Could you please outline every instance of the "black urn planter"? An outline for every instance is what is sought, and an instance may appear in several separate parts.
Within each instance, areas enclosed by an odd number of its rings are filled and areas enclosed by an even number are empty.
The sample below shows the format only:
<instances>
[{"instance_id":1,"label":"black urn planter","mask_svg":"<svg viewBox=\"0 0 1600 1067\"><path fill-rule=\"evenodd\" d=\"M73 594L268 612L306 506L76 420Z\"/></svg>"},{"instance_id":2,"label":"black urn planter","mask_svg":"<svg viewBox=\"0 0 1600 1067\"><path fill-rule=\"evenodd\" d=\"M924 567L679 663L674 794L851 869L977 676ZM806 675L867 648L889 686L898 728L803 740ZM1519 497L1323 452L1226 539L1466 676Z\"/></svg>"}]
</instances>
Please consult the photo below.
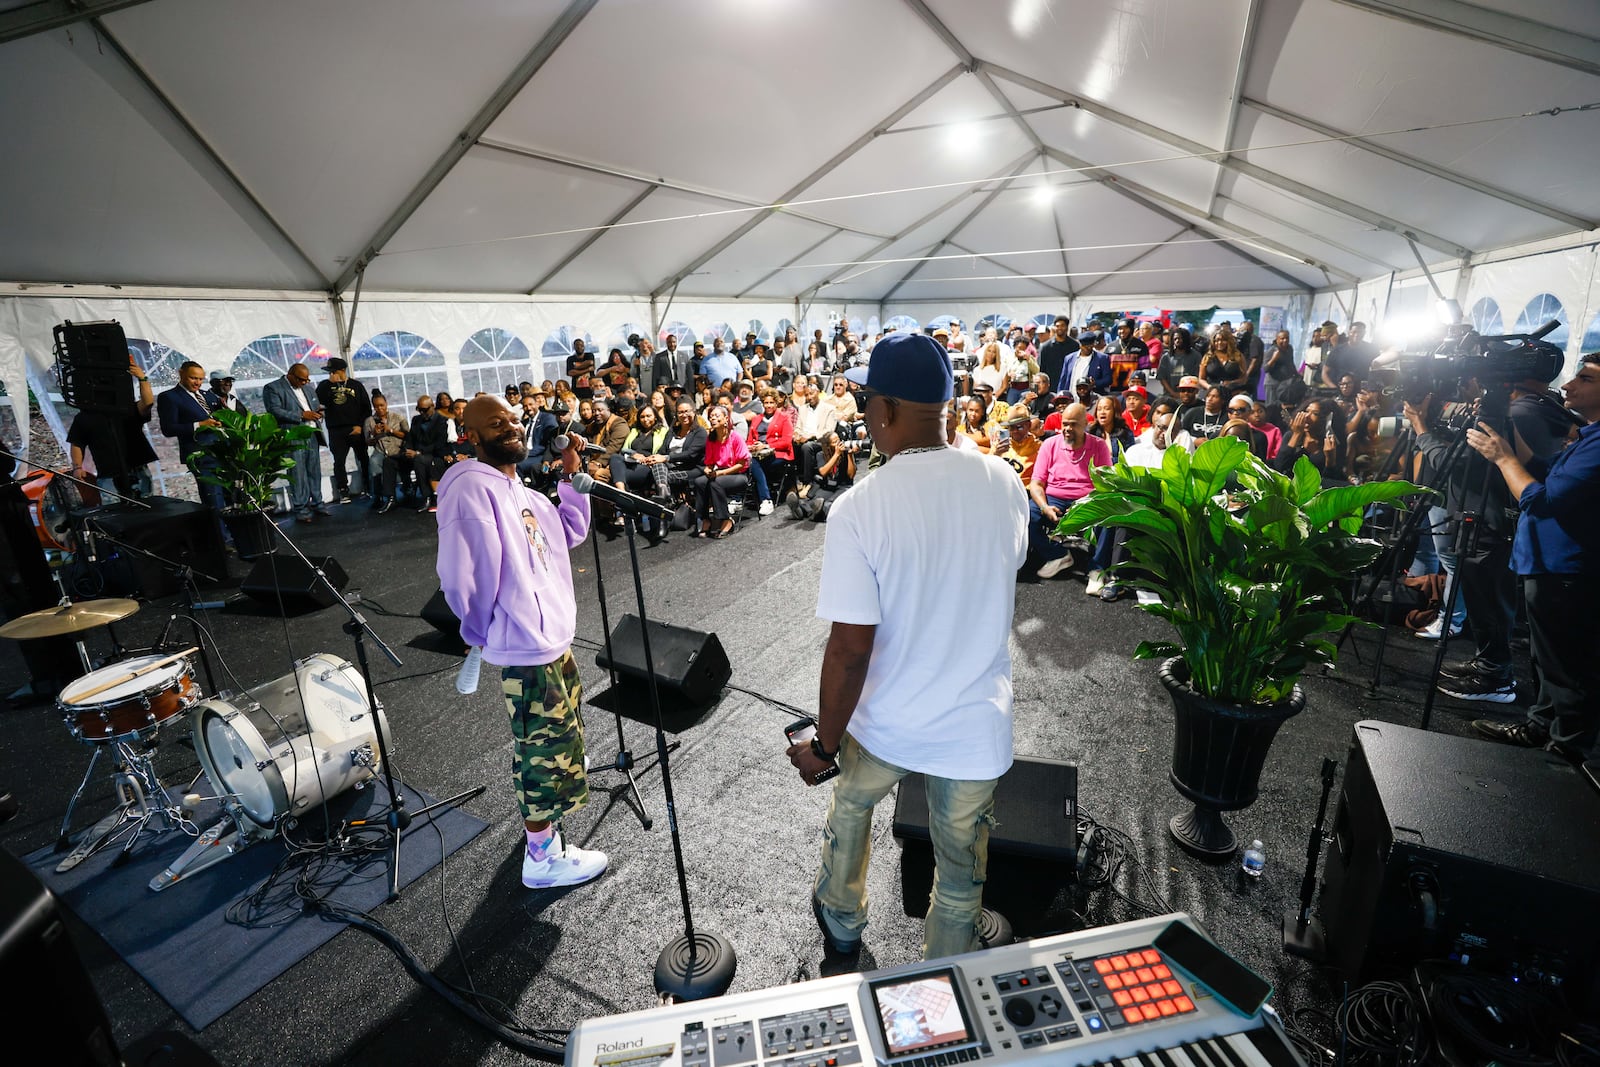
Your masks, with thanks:
<instances>
[{"instance_id":1,"label":"black urn planter","mask_svg":"<svg viewBox=\"0 0 1600 1067\"><path fill-rule=\"evenodd\" d=\"M1197 693L1188 685L1189 670L1180 656L1164 661L1158 673L1174 704L1174 744L1170 779L1180 794L1194 804L1190 811L1176 815L1169 821L1169 831L1180 846L1194 856L1213 861L1225 860L1235 852L1238 843L1220 813L1249 807L1256 800L1263 762L1282 723L1305 708L1304 692L1297 685L1289 697L1274 704L1248 706L1213 700Z\"/></svg>"},{"instance_id":2,"label":"black urn planter","mask_svg":"<svg viewBox=\"0 0 1600 1067\"><path fill-rule=\"evenodd\" d=\"M260 511L245 511L241 512L223 511L221 517L233 541L236 552L241 560L255 559L272 551L276 544L270 517Z\"/></svg>"}]
</instances>

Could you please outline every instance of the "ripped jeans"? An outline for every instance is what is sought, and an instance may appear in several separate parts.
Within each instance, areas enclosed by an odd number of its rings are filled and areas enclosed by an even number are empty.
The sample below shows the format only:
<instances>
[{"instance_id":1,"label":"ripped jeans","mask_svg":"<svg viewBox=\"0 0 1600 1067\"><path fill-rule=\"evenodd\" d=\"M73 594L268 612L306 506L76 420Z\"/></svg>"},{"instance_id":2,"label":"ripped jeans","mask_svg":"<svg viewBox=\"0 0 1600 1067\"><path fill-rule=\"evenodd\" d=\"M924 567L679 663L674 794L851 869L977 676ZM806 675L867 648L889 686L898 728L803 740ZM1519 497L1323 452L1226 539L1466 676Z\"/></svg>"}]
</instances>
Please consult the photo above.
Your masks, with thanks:
<instances>
[{"instance_id":1,"label":"ripped jeans","mask_svg":"<svg viewBox=\"0 0 1600 1067\"><path fill-rule=\"evenodd\" d=\"M957 780L926 776L930 831L935 859L935 875L925 927L923 957L928 960L960 954L978 948L977 925L981 911L996 780ZM872 819L875 806L909 772L874 757L847 733L842 740L838 760L841 772L834 782L825 828L820 869L814 886L830 931L843 940L858 940L867 923L866 876L870 852Z\"/></svg>"}]
</instances>

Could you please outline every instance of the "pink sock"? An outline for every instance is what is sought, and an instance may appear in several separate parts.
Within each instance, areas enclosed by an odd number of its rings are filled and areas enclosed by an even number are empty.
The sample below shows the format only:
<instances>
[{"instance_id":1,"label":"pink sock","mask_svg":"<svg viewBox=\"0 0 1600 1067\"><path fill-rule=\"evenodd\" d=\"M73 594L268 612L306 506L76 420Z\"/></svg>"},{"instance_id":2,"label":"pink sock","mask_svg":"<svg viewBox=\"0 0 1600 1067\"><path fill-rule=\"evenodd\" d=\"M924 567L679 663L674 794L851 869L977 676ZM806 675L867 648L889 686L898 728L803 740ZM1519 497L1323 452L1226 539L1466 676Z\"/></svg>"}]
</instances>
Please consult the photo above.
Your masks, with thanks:
<instances>
[{"instance_id":1,"label":"pink sock","mask_svg":"<svg viewBox=\"0 0 1600 1067\"><path fill-rule=\"evenodd\" d=\"M547 852L555 838L555 828L553 823L540 831L525 830L527 841L527 850L529 855L538 861L546 858Z\"/></svg>"}]
</instances>

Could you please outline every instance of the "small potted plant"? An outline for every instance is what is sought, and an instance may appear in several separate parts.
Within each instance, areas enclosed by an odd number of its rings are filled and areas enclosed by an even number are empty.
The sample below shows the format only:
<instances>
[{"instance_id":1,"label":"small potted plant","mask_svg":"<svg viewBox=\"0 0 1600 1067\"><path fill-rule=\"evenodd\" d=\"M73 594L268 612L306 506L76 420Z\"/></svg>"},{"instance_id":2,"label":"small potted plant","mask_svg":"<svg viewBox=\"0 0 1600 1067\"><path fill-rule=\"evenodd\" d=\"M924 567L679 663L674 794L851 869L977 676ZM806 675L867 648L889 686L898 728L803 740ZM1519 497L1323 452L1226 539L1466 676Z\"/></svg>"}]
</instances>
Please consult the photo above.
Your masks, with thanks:
<instances>
[{"instance_id":1,"label":"small potted plant","mask_svg":"<svg viewBox=\"0 0 1600 1067\"><path fill-rule=\"evenodd\" d=\"M1298 679L1308 667L1333 664L1337 651L1331 635L1358 621L1346 611L1345 590L1381 553L1381 544L1358 535L1369 506L1426 491L1404 480L1322 488L1319 474L1303 456L1287 477L1252 454L1244 441L1226 435L1203 443L1192 453L1169 447L1159 468L1132 467L1124 460L1093 471L1094 490L1061 517L1058 532L1073 535L1101 525L1127 529L1126 556L1114 581L1158 594L1161 602L1142 604L1141 609L1170 623L1176 640L1139 643L1134 658L1162 658L1160 677L1175 706L1175 730L1171 781L1194 808L1172 818L1168 827L1179 844L1193 854L1220 860L1232 854L1237 842L1219 813L1248 807L1256 799L1261 768L1279 726L1305 707Z\"/></svg>"},{"instance_id":2,"label":"small potted plant","mask_svg":"<svg viewBox=\"0 0 1600 1067\"><path fill-rule=\"evenodd\" d=\"M193 466L199 479L222 488L229 504L221 514L241 559L253 559L273 549L270 513L275 480L296 465L291 454L316 432L310 425L281 426L273 415L221 408L211 415L219 425L204 432L186 461Z\"/></svg>"}]
</instances>

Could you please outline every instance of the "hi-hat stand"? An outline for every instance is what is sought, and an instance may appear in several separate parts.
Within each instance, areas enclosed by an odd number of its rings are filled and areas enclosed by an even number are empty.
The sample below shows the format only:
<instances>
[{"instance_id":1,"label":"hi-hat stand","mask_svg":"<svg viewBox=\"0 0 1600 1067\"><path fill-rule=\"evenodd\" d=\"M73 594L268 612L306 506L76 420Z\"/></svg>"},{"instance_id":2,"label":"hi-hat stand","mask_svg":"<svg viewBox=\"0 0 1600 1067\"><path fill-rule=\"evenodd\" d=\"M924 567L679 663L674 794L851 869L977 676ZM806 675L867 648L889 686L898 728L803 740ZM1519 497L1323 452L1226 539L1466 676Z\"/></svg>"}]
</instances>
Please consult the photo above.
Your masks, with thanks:
<instances>
[{"instance_id":1,"label":"hi-hat stand","mask_svg":"<svg viewBox=\"0 0 1600 1067\"><path fill-rule=\"evenodd\" d=\"M308 558L282 528L258 507L257 512L281 540L329 592L334 602L343 607L350 618L342 628L354 641L357 665L364 683L388 799L388 809L381 823L390 837L388 853L389 869L389 901L398 900L401 838L416 816L424 815L441 808L455 806L484 792L487 786L479 785L448 798L439 800L412 813L405 808L404 799L395 782L382 710L377 698L366 643L369 638L394 666L404 665L399 657L376 633L363 615L329 579L322 569ZM376 820L368 819L366 825L374 825Z\"/></svg>"},{"instance_id":2,"label":"hi-hat stand","mask_svg":"<svg viewBox=\"0 0 1600 1067\"><path fill-rule=\"evenodd\" d=\"M670 773L669 750L663 719L658 681L654 667L637 544L636 529L641 513L656 515L667 510L656 502L626 494L606 495L623 517L640 623L643 655L656 738L657 760L660 769L684 923L684 933L667 944L660 953L654 971L654 984L658 993L684 1002L719 996L731 986L738 965L732 944L722 935L694 928L681 838Z\"/></svg>"}]
</instances>

